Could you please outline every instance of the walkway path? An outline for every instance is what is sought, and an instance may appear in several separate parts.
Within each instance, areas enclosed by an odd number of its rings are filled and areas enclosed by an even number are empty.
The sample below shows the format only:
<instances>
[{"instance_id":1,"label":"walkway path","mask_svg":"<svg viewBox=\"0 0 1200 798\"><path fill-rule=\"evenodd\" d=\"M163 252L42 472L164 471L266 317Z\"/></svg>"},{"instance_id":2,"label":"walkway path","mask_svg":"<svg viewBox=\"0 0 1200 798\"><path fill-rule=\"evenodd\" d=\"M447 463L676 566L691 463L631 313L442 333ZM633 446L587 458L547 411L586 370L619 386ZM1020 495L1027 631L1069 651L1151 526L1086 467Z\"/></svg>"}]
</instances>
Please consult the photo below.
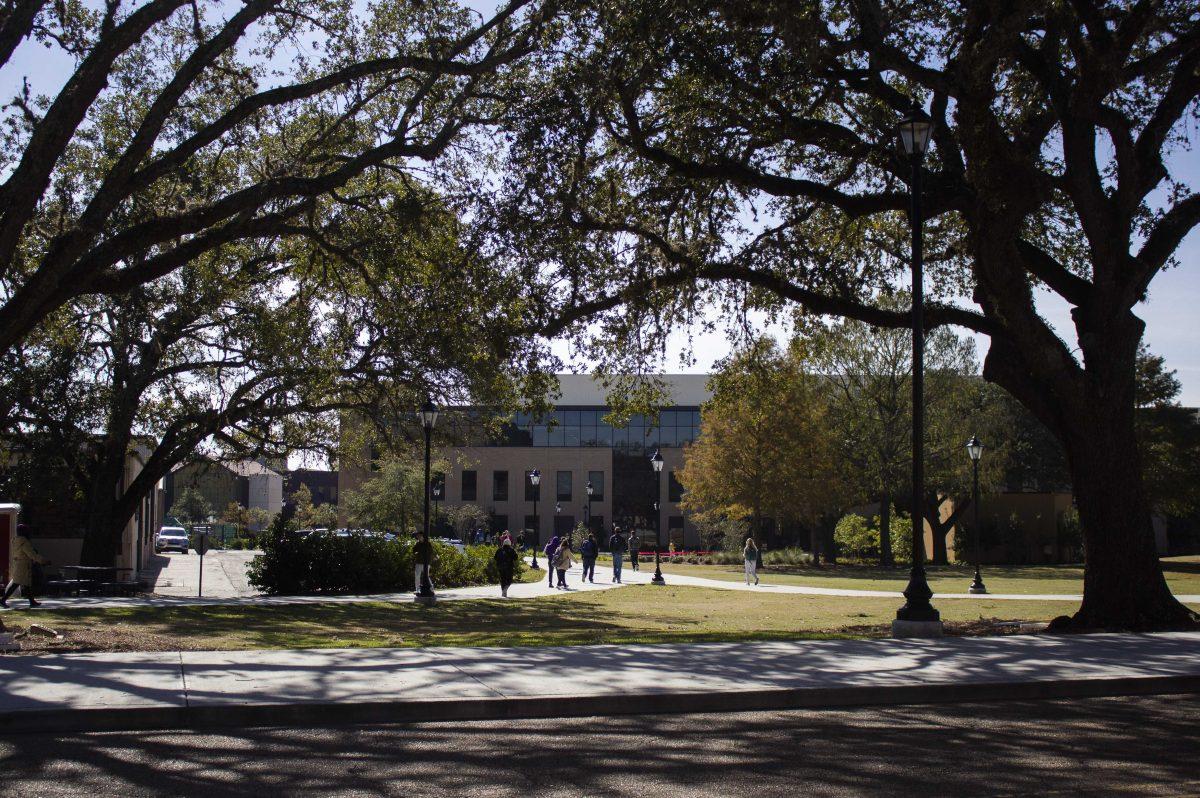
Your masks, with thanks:
<instances>
[{"instance_id":1,"label":"walkway path","mask_svg":"<svg viewBox=\"0 0 1200 798\"><path fill-rule=\"evenodd\" d=\"M209 565L206 555L205 598L197 598L193 592L189 595L155 595L135 598L89 597L46 599L42 602L45 609L128 607L132 606L253 605L287 605L321 603L412 602L412 593L328 596L274 596L248 595L207 597ZM900 592L826 588L797 585L769 585L769 574L764 576L765 582L757 586L736 582L669 573L665 577L669 585L699 587L722 590L804 595L903 598ZM600 590L637 584L649 584L654 573L653 564L643 564L638 572L625 565L622 585L613 584L611 567L597 565L595 584L581 582L582 570L578 565L568 572L569 592ZM1082 601L1079 594L996 594L938 593L934 600ZM498 585L436 590L439 600L500 599ZM545 579L537 582L513 584L509 598L522 599L561 595L563 591L550 587ZM1186 604L1200 605L1200 595L1178 595L1178 599ZM23 602L13 601L12 608L23 610Z\"/></svg>"},{"instance_id":2,"label":"walkway path","mask_svg":"<svg viewBox=\"0 0 1200 798\"><path fill-rule=\"evenodd\" d=\"M1200 632L1145 635L1114 634L918 640L842 640L722 644L593 646L532 648L327 649L76 654L0 658L0 733L37 729L159 728L188 725L271 725L376 720L439 720L702 711L1097 695L1200 692Z\"/></svg>"}]
</instances>

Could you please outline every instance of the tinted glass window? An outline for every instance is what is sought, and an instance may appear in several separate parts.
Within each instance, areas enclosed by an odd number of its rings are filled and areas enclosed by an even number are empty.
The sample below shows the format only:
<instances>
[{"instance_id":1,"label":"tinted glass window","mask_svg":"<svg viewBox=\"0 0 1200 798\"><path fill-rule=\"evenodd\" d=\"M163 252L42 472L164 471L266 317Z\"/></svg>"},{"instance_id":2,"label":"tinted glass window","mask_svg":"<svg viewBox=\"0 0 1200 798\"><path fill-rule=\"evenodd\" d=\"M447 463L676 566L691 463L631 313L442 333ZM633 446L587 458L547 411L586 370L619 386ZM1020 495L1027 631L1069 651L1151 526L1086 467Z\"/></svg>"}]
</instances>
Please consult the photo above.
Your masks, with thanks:
<instances>
[{"instance_id":1,"label":"tinted glass window","mask_svg":"<svg viewBox=\"0 0 1200 798\"><path fill-rule=\"evenodd\" d=\"M477 498L477 473L473 470L465 470L462 472L461 495L461 500L474 502Z\"/></svg>"},{"instance_id":2,"label":"tinted glass window","mask_svg":"<svg viewBox=\"0 0 1200 798\"><path fill-rule=\"evenodd\" d=\"M671 503L679 503L682 499L683 487L676 477L676 471L669 471L669 494L668 498Z\"/></svg>"},{"instance_id":3,"label":"tinted glass window","mask_svg":"<svg viewBox=\"0 0 1200 798\"><path fill-rule=\"evenodd\" d=\"M588 471L588 480L591 484L593 489L592 497L593 501L600 501L604 499L604 471Z\"/></svg>"},{"instance_id":4,"label":"tinted glass window","mask_svg":"<svg viewBox=\"0 0 1200 798\"><path fill-rule=\"evenodd\" d=\"M509 490L509 475L507 471L495 471L493 474L493 501L507 501Z\"/></svg>"},{"instance_id":5,"label":"tinted glass window","mask_svg":"<svg viewBox=\"0 0 1200 798\"><path fill-rule=\"evenodd\" d=\"M559 501L570 501L572 497L572 471L558 471L556 477L556 499Z\"/></svg>"}]
</instances>

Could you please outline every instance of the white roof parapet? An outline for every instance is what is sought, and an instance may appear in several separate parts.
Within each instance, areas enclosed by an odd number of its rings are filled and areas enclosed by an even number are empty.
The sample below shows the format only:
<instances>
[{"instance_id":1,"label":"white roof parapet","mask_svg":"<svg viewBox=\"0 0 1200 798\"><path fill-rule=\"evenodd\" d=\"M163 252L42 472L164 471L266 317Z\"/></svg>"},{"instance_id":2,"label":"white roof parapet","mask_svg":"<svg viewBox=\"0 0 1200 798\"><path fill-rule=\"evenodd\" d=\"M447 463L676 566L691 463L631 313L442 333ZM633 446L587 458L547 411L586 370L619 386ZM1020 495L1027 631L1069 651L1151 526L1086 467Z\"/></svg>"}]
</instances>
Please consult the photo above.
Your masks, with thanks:
<instances>
[{"instance_id":1,"label":"white roof parapet","mask_svg":"<svg viewBox=\"0 0 1200 798\"><path fill-rule=\"evenodd\" d=\"M566 406L582 405L591 406L606 406L608 402L604 387L591 374L558 374L561 396L554 401L555 405ZM707 385L710 375L704 374L669 374L654 376L666 384L670 398L664 406L698 406L712 397Z\"/></svg>"}]
</instances>

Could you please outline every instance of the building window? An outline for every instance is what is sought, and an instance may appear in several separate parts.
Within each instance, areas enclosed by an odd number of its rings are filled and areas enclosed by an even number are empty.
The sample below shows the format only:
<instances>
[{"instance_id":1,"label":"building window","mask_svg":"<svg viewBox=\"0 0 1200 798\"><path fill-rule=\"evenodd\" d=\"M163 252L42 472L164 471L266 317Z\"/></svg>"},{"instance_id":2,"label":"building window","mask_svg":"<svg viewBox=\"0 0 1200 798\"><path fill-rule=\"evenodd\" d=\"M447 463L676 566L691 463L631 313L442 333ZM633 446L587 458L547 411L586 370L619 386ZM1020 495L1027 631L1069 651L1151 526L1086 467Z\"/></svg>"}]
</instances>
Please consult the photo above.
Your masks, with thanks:
<instances>
[{"instance_id":1,"label":"building window","mask_svg":"<svg viewBox=\"0 0 1200 798\"><path fill-rule=\"evenodd\" d=\"M558 471L556 477L556 501L570 501L572 497L572 471Z\"/></svg>"},{"instance_id":2,"label":"building window","mask_svg":"<svg viewBox=\"0 0 1200 798\"><path fill-rule=\"evenodd\" d=\"M672 470L669 472L668 483L669 493L668 500L673 503L678 503L682 501L683 487L676 477L676 472Z\"/></svg>"},{"instance_id":3,"label":"building window","mask_svg":"<svg viewBox=\"0 0 1200 798\"><path fill-rule=\"evenodd\" d=\"M592 501L602 501L604 498L604 471L588 471L588 480L591 485L593 490L591 496Z\"/></svg>"},{"instance_id":4,"label":"building window","mask_svg":"<svg viewBox=\"0 0 1200 798\"><path fill-rule=\"evenodd\" d=\"M462 472L461 495L461 500L473 502L477 500L477 472L473 470L465 470Z\"/></svg>"},{"instance_id":5,"label":"building window","mask_svg":"<svg viewBox=\"0 0 1200 798\"><path fill-rule=\"evenodd\" d=\"M507 501L509 492L509 475L507 471L495 471L493 474L493 501Z\"/></svg>"}]
</instances>

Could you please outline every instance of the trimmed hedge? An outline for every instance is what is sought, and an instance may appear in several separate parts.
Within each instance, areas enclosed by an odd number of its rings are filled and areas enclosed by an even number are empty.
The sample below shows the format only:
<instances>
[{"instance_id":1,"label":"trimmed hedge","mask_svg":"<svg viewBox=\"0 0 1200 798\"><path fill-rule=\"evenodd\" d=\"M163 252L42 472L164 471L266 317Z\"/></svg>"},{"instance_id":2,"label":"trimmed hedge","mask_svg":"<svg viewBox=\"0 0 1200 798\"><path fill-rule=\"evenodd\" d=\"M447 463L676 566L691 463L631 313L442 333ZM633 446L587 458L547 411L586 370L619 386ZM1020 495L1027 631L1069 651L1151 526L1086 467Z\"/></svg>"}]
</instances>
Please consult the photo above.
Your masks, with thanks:
<instances>
[{"instance_id":1,"label":"trimmed hedge","mask_svg":"<svg viewBox=\"0 0 1200 798\"><path fill-rule=\"evenodd\" d=\"M387 540L373 535L338 536L327 533L299 534L294 530L280 523L262 537L263 554L254 558L248 569L249 583L269 595L358 594L406 592L414 590L414 539ZM469 546L463 554L451 546L435 542L431 574L436 588L446 588L499 583L499 575L493 558L496 548L489 545ZM519 581L525 564L519 559L515 578Z\"/></svg>"}]
</instances>

